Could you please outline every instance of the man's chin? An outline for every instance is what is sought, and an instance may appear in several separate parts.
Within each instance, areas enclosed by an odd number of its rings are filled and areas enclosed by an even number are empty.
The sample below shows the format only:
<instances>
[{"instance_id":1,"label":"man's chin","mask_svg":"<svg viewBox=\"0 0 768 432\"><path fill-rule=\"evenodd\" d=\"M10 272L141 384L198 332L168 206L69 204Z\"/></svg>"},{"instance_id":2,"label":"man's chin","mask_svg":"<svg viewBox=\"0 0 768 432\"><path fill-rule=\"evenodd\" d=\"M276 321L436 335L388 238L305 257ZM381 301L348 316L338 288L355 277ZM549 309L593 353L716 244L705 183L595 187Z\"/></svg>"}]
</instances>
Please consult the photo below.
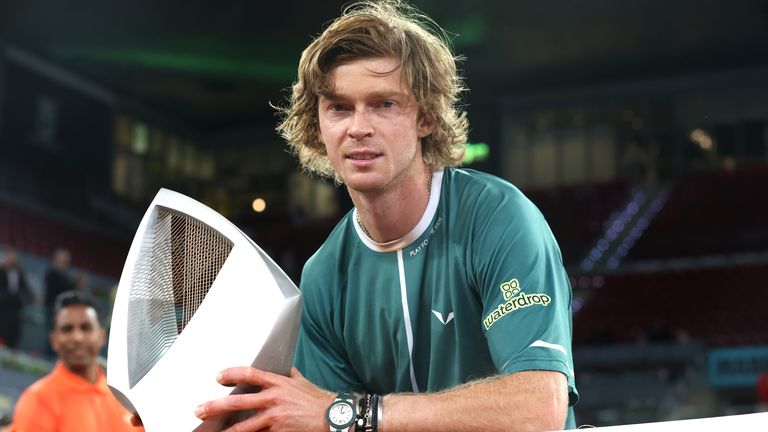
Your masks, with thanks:
<instances>
[{"instance_id":1,"label":"man's chin","mask_svg":"<svg viewBox=\"0 0 768 432\"><path fill-rule=\"evenodd\" d=\"M91 356L85 357L75 356L77 357L69 357L62 359L67 368L75 372L80 372L85 370L91 365L95 363L95 361Z\"/></svg>"},{"instance_id":2,"label":"man's chin","mask_svg":"<svg viewBox=\"0 0 768 432\"><path fill-rule=\"evenodd\" d=\"M354 190L360 192L374 192L382 189L382 180L373 176L371 173L366 175L350 176L344 179L344 183L347 185L348 189Z\"/></svg>"}]
</instances>

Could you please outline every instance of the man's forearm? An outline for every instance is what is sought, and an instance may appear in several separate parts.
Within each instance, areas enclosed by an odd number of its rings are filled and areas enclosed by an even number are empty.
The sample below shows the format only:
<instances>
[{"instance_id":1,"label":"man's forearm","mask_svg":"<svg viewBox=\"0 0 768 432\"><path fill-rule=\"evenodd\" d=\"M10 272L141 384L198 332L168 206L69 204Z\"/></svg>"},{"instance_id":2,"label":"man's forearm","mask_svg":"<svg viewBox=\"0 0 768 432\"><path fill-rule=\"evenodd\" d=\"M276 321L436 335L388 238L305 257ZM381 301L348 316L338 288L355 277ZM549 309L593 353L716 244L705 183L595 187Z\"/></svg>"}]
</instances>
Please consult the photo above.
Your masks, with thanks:
<instances>
[{"instance_id":1,"label":"man's forearm","mask_svg":"<svg viewBox=\"0 0 768 432\"><path fill-rule=\"evenodd\" d=\"M523 431L539 431L563 429L566 420L568 400L566 377L562 373L551 371L527 371L473 382L443 392L426 394L393 394L385 397L382 423L379 428L380 432L433 431L467 431L488 430Z\"/></svg>"}]
</instances>

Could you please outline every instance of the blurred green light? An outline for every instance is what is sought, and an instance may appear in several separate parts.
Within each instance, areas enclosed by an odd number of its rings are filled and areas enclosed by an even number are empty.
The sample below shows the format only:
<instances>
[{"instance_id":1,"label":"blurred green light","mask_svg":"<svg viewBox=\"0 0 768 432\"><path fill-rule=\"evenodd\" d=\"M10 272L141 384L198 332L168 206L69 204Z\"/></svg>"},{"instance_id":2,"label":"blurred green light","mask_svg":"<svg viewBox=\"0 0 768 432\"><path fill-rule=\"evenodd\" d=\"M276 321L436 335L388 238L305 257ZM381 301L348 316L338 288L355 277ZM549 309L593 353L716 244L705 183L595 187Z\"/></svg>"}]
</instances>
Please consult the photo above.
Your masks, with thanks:
<instances>
[{"instance_id":1,"label":"blurred green light","mask_svg":"<svg viewBox=\"0 0 768 432\"><path fill-rule=\"evenodd\" d=\"M453 45L457 48L476 45L485 42L488 36L488 30L490 27L488 23L488 19L480 13L474 13L463 17L457 21L450 21L446 23L445 28L453 34L452 41Z\"/></svg>"},{"instance_id":2,"label":"blurred green light","mask_svg":"<svg viewBox=\"0 0 768 432\"><path fill-rule=\"evenodd\" d=\"M464 161L463 159L464 164L471 164L475 162L480 162L485 160L488 158L490 151L489 146L485 143L468 143L465 150Z\"/></svg>"},{"instance_id":3,"label":"blurred green light","mask_svg":"<svg viewBox=\"0 0 768 432\"><path fill-rule=\"evenodd\" d=\"M458 29L459 37L458 39L460 44L465 45L472 45L477 44L483 41L487 34L488 25L484 16L478 14L467 16Z\"/></svg>"},{"instance_id":4,"label":"blurred green light","mask_svg":"<svg viewBox=\"0 0 768 432\"><path fill-rule=\"evenodd\" d=\"M71 47L64 49L59 49L59 54L67 56L76 56L105 62L129 64L136 64L153 68L177 70L192 73L211 74L224 76L245 77L264 79L276 82L284 82L293 80L297 69L296 65L225 56L206 54L199 54L147 49L108 49L96 48Z\"/></svg>"},{"instance_id":5,"label":"blurred green light","mask_svg":"<svg viewBox=\"0 0 768 432\"><path fill-rule=\"evenodd\" d=\"M149 149L149 128L145 123L141 122L136 122L133 127L131 147L134 153L141 155L146 154Z\"/></svg>"}]
</instances>

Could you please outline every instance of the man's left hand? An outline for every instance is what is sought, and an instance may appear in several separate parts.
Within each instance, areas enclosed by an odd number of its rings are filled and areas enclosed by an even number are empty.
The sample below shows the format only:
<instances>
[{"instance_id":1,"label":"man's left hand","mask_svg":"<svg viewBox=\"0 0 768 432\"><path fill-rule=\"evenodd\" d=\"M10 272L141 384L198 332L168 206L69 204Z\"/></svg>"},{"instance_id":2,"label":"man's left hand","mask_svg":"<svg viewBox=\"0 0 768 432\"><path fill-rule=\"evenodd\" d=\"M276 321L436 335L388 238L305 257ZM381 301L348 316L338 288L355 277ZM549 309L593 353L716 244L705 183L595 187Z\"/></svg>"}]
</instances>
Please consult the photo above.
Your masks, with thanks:
<instances>
[{"instance_id":1,"label":"man's left hand","mask_svg":"<svg viewBox=\"0 0 768 432\"><path fill-rule=\"evenodd\" d=\"M236 367L223 370L216 379L220 384L230 386L245 384L262 388L259 393L237 394L204 403L196 408L195 415L204 420L214 416L245 410L256 410L255 414L231 426L222 432L248 432L264 430L277 431L327 431L328 427L325 418L325 411L334 399L334 395L317 387L304 378L295 367L288 377L249 367Z\"/></svg>"}]
</instances>

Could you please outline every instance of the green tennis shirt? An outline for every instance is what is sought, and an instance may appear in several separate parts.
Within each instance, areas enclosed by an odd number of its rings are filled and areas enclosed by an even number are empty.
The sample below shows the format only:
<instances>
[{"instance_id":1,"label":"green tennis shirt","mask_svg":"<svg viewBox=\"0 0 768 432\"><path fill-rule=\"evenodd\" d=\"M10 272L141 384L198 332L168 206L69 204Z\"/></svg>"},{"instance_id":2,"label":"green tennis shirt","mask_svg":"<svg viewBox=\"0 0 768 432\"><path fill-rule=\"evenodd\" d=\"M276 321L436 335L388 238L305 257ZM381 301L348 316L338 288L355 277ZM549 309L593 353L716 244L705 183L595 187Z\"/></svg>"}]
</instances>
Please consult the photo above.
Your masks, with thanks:
<instances>
[{"instance_id":1,"label":"green tennis shirt","mask_svg":"<svg viewBox=\"0 0 768 432\"><path fill-rule=\"evenodd\" d=\"M478 378L527 370L552 370L567 375L570 405L579 398L574 381L571 347L571 290L557 243L541 213L516 187L501 179L475 170L447 168L433 173L432 190L426 210L416 227L401 239L384 244L372 242L357 224L355 210L347 214L305 266L301 278L304 305L295 363L307 379L331 391L353 390L378 393L439 391Z\"/></svg>"}]
</instances>

